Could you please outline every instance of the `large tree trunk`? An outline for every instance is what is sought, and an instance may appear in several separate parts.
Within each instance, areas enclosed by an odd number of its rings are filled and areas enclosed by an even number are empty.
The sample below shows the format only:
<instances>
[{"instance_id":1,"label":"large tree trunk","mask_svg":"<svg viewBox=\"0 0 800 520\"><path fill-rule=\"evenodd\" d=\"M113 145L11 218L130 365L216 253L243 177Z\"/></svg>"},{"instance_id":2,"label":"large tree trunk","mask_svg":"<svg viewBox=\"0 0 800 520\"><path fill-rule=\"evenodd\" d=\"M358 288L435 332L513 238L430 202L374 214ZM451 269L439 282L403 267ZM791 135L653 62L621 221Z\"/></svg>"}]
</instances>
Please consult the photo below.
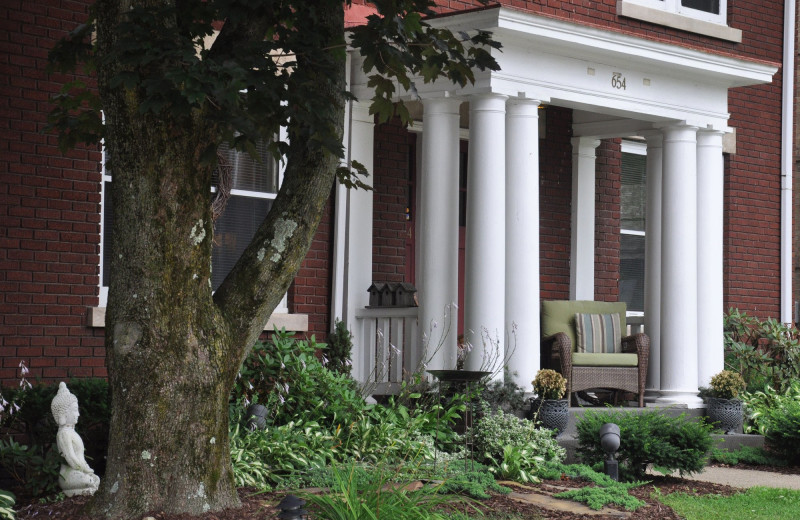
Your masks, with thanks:
<instances>
[{"instance_id":1,"label":"large tree trunk","mask_svg":"<svg viewBox=\"0 0 800 520\"><path fill-rule=\"evenodd\" d=\"M290 283L310 245L332 185L338 160L313 142L310 130L296 125L289 130L292 140L284 183L272 209L247 251L215 295L211 294L210 265L213 231L210 206L211 166L200 161L207 144L218 141L218 131L201 111L182 118L142 115L137 92L109 86L113 64L108 64L97 73L108 127L106 145L112 158L112 195L115 221L108 308L106 318L106 344L112 404L107 470L99 491L89 506L92 516L118 519L139 518L148 511L186 512L194 514L234 507L239 503L232 476L228 432L228 399L240 364ZM343 119L344 62L330 55L334 68L305 67L301 58L295 73L298 82L311 82L332 104L330 126L340 133ZM100 0L97 32L101 49L110 47L121 6L114 0ZM324 28L340 42L343 25L341 4L332 3L325 13Z\"/></svg>"}]
</instances>

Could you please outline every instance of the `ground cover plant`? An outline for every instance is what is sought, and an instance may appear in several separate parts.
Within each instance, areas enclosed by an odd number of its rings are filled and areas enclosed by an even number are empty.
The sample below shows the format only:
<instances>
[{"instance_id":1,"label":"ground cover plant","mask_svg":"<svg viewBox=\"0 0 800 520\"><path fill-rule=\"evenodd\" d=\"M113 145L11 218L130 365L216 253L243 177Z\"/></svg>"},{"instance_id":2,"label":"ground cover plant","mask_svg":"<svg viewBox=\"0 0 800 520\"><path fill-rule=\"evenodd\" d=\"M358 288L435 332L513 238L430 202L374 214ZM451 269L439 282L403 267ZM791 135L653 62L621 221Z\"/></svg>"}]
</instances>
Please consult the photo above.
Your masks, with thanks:
<instances>
[{"instance_id":1,"label":"ground cover plant","mask_svg":"<svg viewBox=\"0 0 800 520\"><path fill-rule=\"evenodd\" d=\"M609 411L587 411L576 425L579 445L577 452L580 458L590 466L601 464L606 457L599 440L599 430L604 423L616 423L620 428L620 447L616 455L619 465L620 477L627 480L643 479L648 465L669 472L677 470L681 475L701 471L706 462L706 455L712 446L711 427L700 420L696 421L687 419L683 414L678 417L672 417L653 411L647 411L639 413L628 413Z\"/></svg>"},{"instance_id":2,"label":"ground cover plant","mask_svg":"<svg viewBox=\"0 0 800 520\"><path fill-rule=\"evenodd\" d=\"M743 446L735 450L729 450L713 447L709 453L709 461L716 463L730 465L752 465L787 467L789 463L786 459L768 451L761 447Z\"/></svg>"}]
</instances>

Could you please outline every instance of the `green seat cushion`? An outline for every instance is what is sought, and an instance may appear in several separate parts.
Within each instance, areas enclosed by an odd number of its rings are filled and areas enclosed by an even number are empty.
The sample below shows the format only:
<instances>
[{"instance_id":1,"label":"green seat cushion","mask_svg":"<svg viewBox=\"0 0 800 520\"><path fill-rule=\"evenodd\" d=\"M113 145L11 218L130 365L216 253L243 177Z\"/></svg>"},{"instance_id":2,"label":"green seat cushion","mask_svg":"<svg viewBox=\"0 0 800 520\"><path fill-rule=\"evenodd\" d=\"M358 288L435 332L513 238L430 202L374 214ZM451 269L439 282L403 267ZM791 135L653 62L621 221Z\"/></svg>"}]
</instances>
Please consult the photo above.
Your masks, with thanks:
<instances>
[{"instance_id":1,"label":"green seat cushion","mask_svg":"<svg viewBox=\"0 0 800 520\"><path fill-rule=\"evenodd\" d=\"M603 366L626 367L634 367L638 366L638 356L634 353L587 353L573 352L573 366L594 366L599 367Z\"/></svg>"},{"instance_id":2,"label":"green seat cushion","mask_svg":"<svg viewBox=\"0 0 800 520\"><path fill-rule=\"evenodd\" d=\"M618 313L620 317L620 328L624 337L626 329L626 304L622 302L601 302L577 300L573 301L543 301L541 305L541 333L543 337L548 337L560 332L565 332L570 339L573 352L577 346L577 338L575 328L575 313L598 314Z\"/></svg>"}]
</instances>

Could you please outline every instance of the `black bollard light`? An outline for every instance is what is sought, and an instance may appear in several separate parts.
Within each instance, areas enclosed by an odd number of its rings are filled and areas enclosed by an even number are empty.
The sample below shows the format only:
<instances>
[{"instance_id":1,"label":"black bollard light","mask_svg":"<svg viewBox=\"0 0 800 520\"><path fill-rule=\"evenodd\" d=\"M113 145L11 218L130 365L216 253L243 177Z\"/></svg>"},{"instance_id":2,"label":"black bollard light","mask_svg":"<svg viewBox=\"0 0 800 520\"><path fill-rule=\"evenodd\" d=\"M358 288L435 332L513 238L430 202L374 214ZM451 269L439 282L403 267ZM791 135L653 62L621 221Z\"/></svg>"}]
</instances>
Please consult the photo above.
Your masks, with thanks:
<instances>
[{"instance_id":1,"label":"black bollard light","mask_svg":"<svg viewBox=\"0 0 800 520\"><path fill-rule=\"evenodd\" d=\"M268 410L262 405L258 404L254 404L249 406L246 412L246 425L249 430L261 429L265 429L266 425L266 418L268 414Z\"/></svg>"},{"instance_id":2,"label":"black bollard light","mask_svg":"<svg viewBox=\"0 0 800 520\"><path fill-rule=\"evenodd\" d=\"M284 520L309 520L308 512L301 508L307 503L303 500L293 495L286 495L278 505L280 512L277 519Z\"/></svg>"},{"instance_id":3,"label":"black bollard light","mask_svg":"<svg viewBox=\"0 0 800 520\"><path fill-rule=\"evenodd\" d=\"M606 453L607 457L604 463L604 472L615 481L619 480L618 462L614 456L620 445L620 430L619 426L613 423L606 423L599 429L600 443L602 448Z\"/></svg>"}]
</instances>

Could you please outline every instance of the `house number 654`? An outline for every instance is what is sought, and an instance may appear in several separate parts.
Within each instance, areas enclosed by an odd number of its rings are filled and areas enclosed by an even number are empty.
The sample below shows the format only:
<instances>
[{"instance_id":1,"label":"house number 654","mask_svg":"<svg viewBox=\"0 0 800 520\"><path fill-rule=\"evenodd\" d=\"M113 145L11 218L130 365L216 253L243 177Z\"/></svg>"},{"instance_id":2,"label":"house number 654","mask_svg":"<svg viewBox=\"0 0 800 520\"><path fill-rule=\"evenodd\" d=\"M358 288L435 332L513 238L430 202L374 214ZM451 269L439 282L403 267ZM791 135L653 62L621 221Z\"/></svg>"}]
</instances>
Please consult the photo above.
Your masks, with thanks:
<instances>
[{"instance_id":1,"label":"house number 654","mask_svg":"<svg viewBox=\"0 0 800 520\"><path fill-rule=\"evenodd\" d=\"M611 82L613 88L626 90L626 79L622 75L622 74L618 72L613 72Z\"/></svg>"}]
</instances>

